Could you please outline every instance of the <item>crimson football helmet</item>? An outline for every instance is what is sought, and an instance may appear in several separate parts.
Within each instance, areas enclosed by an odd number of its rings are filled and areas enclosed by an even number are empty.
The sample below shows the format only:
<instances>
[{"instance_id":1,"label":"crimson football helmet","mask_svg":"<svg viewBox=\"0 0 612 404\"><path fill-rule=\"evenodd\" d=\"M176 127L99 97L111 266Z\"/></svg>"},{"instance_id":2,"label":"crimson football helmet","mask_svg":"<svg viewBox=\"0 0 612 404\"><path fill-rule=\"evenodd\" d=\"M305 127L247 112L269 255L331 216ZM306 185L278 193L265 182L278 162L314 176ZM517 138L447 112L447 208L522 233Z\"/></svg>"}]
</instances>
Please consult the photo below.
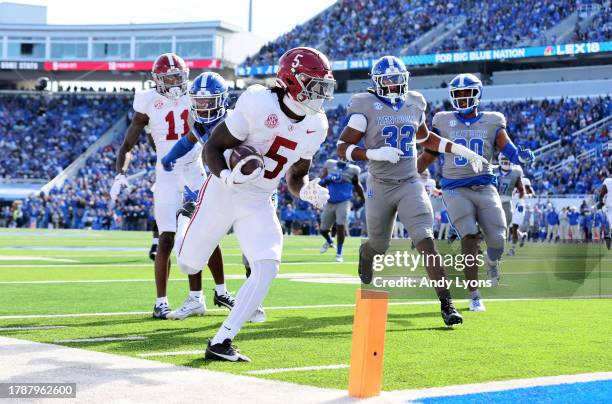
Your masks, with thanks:
<instances>
[{"instance_id":1,"label":"crimson football helmet","mask_svg":"<svg viewBox=\"0 0 612 404\"><path fill-rule=\"evenodd\" d=\"M188 90L188 85L189 69L183 59L174 53L164 53L157 58L153 64L152 70L151 74L156 86L158 92L163 95L171 99L177 99L186 94Z\"/></svg>"},{"instance_id":2,"label":"crimson football helmet","mask_svg":"<svg viewBox=\"0 0 612 404\"><path fill-rule=\"evenodd\" d=\"M333 93L336 82L333 76L330 64L326 56L322 53L315 49L307 47L297 47L286 52L280 57L276 81L278 86L285 89L292 100L298 103L305 113L309 115L313 115L322 111L323 102L333 98Z\"/></svg>"}]
</instances>

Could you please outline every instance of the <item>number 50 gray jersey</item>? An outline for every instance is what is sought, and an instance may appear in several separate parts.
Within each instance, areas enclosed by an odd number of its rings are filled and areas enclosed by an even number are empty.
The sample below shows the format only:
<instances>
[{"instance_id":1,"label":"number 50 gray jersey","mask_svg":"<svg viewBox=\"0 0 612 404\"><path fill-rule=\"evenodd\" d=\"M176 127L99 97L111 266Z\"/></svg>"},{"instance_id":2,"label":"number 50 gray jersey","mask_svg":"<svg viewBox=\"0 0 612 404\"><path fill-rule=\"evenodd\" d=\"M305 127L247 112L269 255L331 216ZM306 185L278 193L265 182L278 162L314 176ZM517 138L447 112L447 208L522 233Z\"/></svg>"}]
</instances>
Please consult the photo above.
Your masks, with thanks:
<instances>
[{"instance_id":1,"label":"number 50 gray jersey","mask_svg":"<svg viewBox=\"0 0 612 404\"><path fill-rule=\"evenodd\" d=\"M417 177L416 161L417 155L415 143L415 138L418 128L425 120L424 114L427 104L424 98L420 93L413 91L408 91L406 99L399 108L395 108L384 102L371 92L354 94L346 107L348 115L359 114L365 116L367 122L367 126L363 140L366 149L374 149L386 146L398 148L404 153L397 165L388 162L368 161L368 171L375 178L383 180L389 179L394 180L404 180Z\"/></svg>"}]
</instances>

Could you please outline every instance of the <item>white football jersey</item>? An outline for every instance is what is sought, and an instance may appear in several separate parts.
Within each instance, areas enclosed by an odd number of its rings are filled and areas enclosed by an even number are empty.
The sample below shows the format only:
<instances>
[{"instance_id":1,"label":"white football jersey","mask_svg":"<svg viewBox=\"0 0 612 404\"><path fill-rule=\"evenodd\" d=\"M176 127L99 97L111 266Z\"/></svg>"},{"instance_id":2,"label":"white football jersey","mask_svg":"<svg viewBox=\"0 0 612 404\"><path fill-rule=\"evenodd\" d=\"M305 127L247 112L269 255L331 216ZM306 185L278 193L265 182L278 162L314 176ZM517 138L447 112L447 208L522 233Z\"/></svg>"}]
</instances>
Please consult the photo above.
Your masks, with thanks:
<instances>
[{"instance_id":1,"label":"white football jersey","mask_svg":"<svg viewBox=\"0 0 612 404\"><path fill-rule=\"evenodd\" d=\"M134 98L133 105L133 109L137 112L147 115L149 119L149 127L155 144L158 164L163 157L167 154L178 140L189 133L190 129L190 103L189 96L185 95L176 100L172 100L160 94L153 88L136 92ZM194 148L186 155L178 159L176 163L179 165L192 162L196 160L200 157L202 149L202 145L196 144Z\"/></svg>"},{"instance_id":2,"label":"white football jersey","mask_svg":"<svg viewBox=\"0 0 612 404\"><path fill-rule=\"evenodd\" d=\"M607 209L612 210L612 177L609 177L604 180L603 185L606 186L607 192L605 196L605 204Z\"/></svg>"},{"instance_id":3,"label":"white football jersey","mask_svg":"<svg viewBox=\"0 0 612 404\"><path fill-rule=\"evenodd\" d=\"M328 122L325 114L307 115L299 122L293 122L281 110L277 94L262 85L252 85L238 99L231 115L225 119L225 123L233 136L256 149L264 156L265 172L262 178L254 182L241 186L239 190L270 193L277 189L280 180L294 163L301 159L311 160L326 138L328 129Z\"/></svg>"}]
</instances>

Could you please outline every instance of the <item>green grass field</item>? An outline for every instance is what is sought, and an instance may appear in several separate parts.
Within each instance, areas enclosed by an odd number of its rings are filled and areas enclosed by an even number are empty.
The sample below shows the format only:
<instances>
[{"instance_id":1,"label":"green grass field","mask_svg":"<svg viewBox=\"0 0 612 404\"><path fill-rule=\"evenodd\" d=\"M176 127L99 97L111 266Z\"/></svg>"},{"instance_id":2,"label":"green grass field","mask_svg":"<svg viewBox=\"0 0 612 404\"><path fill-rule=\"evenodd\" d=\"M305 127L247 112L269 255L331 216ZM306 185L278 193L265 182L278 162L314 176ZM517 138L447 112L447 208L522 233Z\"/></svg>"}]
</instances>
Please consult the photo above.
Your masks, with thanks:
<instances>
[{"instance_id":1,"label":"green grass field","mask_svg":"<svg viewBox=\"0 0 612 404\"><path fill-rule=\"evenodd\" d=\"M167 352L202 351L225 317L226 311L213 309L205 316L178 322L152 320L150 315L155 295L152 266L147 256L150 239L149 233L21 230L0 229L0 335L131 356L146 354L148 359L241 374L264 369L349 364L355 293L360 284L355 281L358 239L349 239L345 247L345 263L334 263L332 251L319 255L320 237L286 237L280 277L275 280L265 303L268 319L264 324L246 324L235 342L254 362L237 364L203 362L201 353L162 356L153 354ZM404 299L391 299L386 338L383 390L396 390L532 377L612 370L612 352L609 348L612 332L612 300L595 297L612 295L612 254L599 246L548 245L532 244L521 249L516 257L504 257L502 288L483 292L484 297L531 298L524 300L486 300L487 313L469 313L465 300L456 302L466 321L453 329L443 326L433 292L425 289ZM346 388L348 381L348 368L306 371L289 371L255 376L323 387ZM235 239L227 237L222 244L229 290L238 291L245 270L240 263L241 254ZM186 279L174 264L169 285L169 299L173 307L180 305L188 290ZM127 336L146 337L142 340L91 342L54 342L73 339ZM209 309L213 308L211 299L213 284L209 273L205 270L205 293ZM550 299L550 297L593 297L589 299ZM11 327L60 327L34 330ZM456 299L465 299L468 293L459 290ZM56 316L87 313L92 315L78 316Z\"/></svg>"}]
</instances>

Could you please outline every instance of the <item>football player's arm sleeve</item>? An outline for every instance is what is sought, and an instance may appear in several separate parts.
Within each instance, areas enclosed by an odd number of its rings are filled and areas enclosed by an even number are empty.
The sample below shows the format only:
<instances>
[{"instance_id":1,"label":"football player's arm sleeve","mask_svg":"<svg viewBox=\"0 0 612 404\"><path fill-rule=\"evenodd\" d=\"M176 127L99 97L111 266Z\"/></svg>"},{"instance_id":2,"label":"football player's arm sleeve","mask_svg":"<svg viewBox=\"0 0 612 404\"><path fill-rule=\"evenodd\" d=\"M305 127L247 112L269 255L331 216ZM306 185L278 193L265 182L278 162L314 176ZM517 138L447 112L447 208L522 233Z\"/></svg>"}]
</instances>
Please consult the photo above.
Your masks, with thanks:
<instances>
[{"instance_id":1,"label":"football player's arm sleeve","mask_svg":"<svg viewBox=\"0 0 612 404\"><path fill-rule=\"evenodd\" d=\"M191 151L196 144L190 142L188 136L183 136L179 141L175 143L171 150L164 156L163 156L162 160L171 161L175 161L182 157Z\"/></svg>"},{"instance_id":2,"label":"football player's arm sleeve","mask_svg":"<svg viewBox=\"0 0 612 404\"><path fill-rule=\"evenodd\" d=\"M286 177L288 188L292 195L298 198L300 197L300 191L305 184L308 183L308 174L311 164L311 160L302 158L292 165L287 172Z\"/></svg>"},{"instance_id":3,"label":"football player's arm sleeve","mask_svg":"<svg viewBox=\"0 0 612 404\"><path fill-rule=\"evenodd\" d=\"M225 160L224 153L225 150L234 148L242 143L242 140L235 137L229 130L225 121L217 125L213 130L209 138L204 147L203 154L205 162L212 173L219 178L222 170L229 169Z\"/></svg>"},{"instance_id":4,"label":"football player's arm sleeve","mask_svg":"<svg viewBox=\"0 0 612 404\"><path fill-rule=\"evenodd\" d=\"M117 173L124 174L130 162L129 153L137 143L140 136L145 127L148 123L149 119L147 115L136 111L129 126L128 126L124 140L117 154L116 167Z\"/></svg>"}]
</instances>

